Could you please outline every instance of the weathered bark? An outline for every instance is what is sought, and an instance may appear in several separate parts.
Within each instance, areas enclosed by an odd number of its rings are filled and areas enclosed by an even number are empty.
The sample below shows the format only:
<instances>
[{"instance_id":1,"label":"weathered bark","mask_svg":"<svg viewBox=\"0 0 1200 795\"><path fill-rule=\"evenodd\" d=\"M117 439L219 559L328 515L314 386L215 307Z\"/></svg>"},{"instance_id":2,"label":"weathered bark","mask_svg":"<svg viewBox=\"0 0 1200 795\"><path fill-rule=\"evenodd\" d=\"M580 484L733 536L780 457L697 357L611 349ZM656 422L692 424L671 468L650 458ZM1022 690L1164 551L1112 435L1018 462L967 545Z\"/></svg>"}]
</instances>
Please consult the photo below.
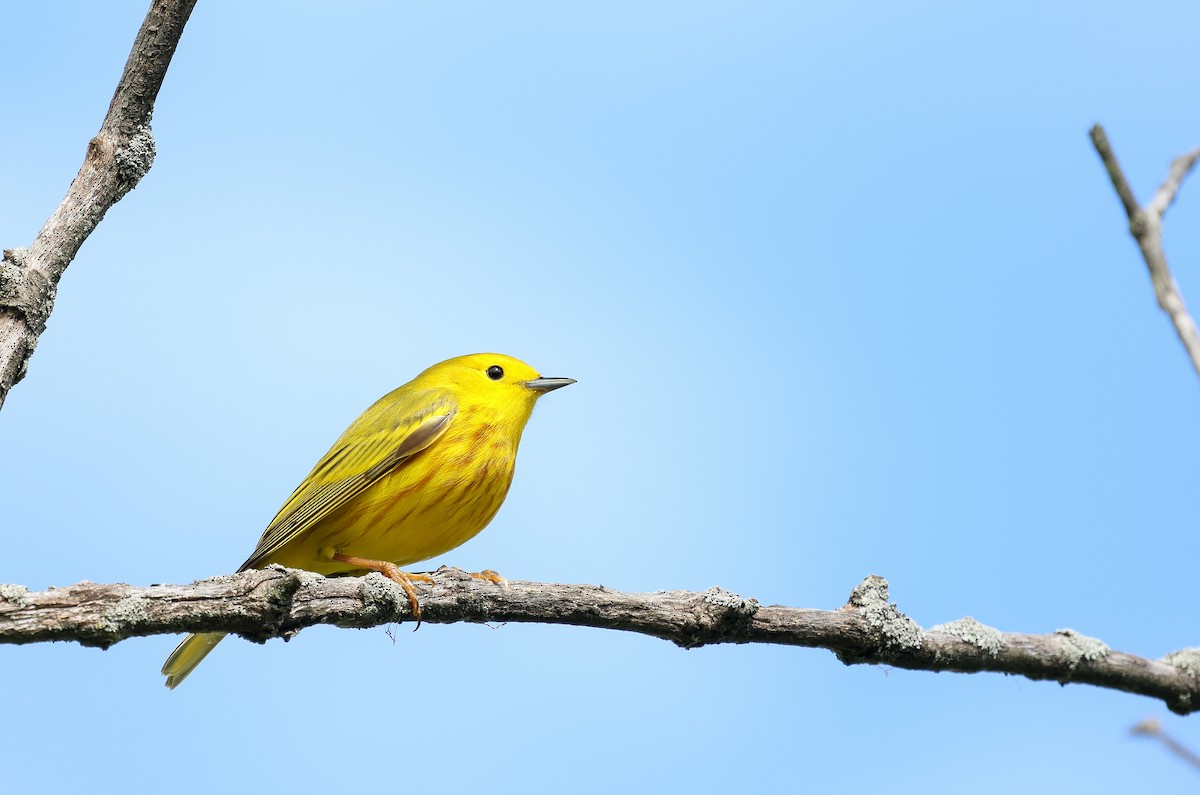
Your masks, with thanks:
<instances>
[{"instance_id":1,"label":"weathered bark","mask_svg":"<svg viewBox=\"0 0 1200 795\"><path fill-rule=\"evenodd\" d=\"M1103 643L1068 629L1041 635L1002 632L967 618L924 630L889 602L887 581L872 575L855 588L844 608L825 610L763 605L715 587L703 592L624 593L599 586L512 582L505 588L482 582L458 570L442 568L431 585L420 585L422 620L427 623L504 622L564 624L638 632L691 648L718 643L768 643L831 649L845 664L876 663L916 670L1020 674L1030 679L1089 684L1158 698L1180 715L1200 710L1200 649L1184 649L1157 661L1111 650ZM257 642L288 636L316 623L359 628L412 621L409 601L399 586L381 576L326 578L309 572L272 568L213 578L185 586L155 585L145 588L87 583L35 593L13 585L0 586L0 643L21 643L64 640L102 648L131 637L182 632L232 632Z\"/></svg>"},{"instance_id":2,"label":"weathered bark","mask_svg":"<svg viewBox=\"0 0 1200 795\"><path fill-rule=\"evenodd\" d=\"M62 201L28 248L4 250L0 268L0 408L12 387L26 375L29 360L53 308L57 285L67 267L108 210L138 184L154 162L155 146L150 126L154 103L195 0L154 0L139 32L100 130L87 146L84 162Z\"/></svg>"}]
</instances>

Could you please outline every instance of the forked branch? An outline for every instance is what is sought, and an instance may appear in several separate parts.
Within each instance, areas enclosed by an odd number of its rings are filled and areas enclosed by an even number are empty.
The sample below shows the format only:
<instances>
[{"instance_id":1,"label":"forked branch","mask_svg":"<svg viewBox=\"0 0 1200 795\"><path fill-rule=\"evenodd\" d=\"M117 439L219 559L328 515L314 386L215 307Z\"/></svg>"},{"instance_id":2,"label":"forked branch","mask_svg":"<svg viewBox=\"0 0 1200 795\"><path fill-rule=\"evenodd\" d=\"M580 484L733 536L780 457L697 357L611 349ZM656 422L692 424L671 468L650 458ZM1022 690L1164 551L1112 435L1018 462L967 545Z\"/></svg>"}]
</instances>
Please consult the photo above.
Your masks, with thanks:
<instances>
[{"instance_id":1,"label":"forked branch","mask_svg":"<svg viewBox=\"0 0 1200 795\"><path fill-rule=\"evenodd\" d=\"M1162 241L1162 221L1166 211L1173 202L1186 176L1200 158L1200 147L1172 161L1167 178L1158 189L1150 203L1143 207L1139 205L1101 126L1097 124L1091 128L1090 136L1129 219L1129 229L1139 247L1148 268L1158 303L1171 320L1196 372L1200 376L1200 335L1168 266Z\"/></svg>"}]
</instances>

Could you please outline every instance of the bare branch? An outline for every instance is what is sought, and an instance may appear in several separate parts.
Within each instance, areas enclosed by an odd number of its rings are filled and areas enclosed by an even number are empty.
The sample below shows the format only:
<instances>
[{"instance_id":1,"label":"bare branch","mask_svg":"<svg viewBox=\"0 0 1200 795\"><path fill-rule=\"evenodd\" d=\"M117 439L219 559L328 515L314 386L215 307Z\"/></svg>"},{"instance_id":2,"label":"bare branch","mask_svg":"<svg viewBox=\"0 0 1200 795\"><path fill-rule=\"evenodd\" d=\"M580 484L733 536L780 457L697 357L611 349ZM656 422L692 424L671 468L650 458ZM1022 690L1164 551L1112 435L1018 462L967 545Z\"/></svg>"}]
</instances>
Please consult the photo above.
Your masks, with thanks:
<instances>
[{"instance_id":1,"label":"bare branch","mask_svg":"<svg viewBox=\"0 0 1200 795\"><path fill-rule=\"evenodd\" d=\"M0 408L12 386L24 377L30 358L53 307L57 283L79 249L113 204L134 188L152 165L155 149L150 127L153 105L181 35L196 0L154 0L135 41L107 113L96 136L88 144L84 162L57 210L51 215L28 249L5 250L0 265Z\"/></svg>"},{"instance_id":2,"label":"bare branch","mask_svg":"<svg viewBox=\"0 0 1200 795\"><path fill-rule=\"evenodd\" d=\"M423 620L428 623L503 622L563 624L630 631L668 640L688 649L716 643L767 643L830 649L846 664L872 663L917 670L1020 674L1031 679L1090 684L1158 698L1181 715L1200 710L1200 649L1186 649L1156 661L1110 650L1105 644L1067 629L1040 635L1001 632L968 618L924 630L889 602L887 581L872 575L855 588L847 605L834 611L763 605L715 587L703 592L624 593L599 586L510 581L508 589L482 583L457 569L438 569L433 585L420 585ZM88 583L33 593L20 586L0 586L0 643L16 644L58 640L102 647L133 637L191 631L236 633L256 642L290 636L316 623L359 628L411 621L409 601L399 586L379 575L332 578L274 566L267 569L208 579L187 586L155 585L146 588Z\"/></svg>"},{"instance_id":3,"label":"bare branch","mask_svg":"<svg viewBox=\"0 0 1200 795\"><path fill-rule=\"evenodd\" d=\"M1130 231L1141 251L1150 273L1158 304L1170 318L1196 372L1200 376L1200 335L1168 266L1162 243L1162 218L1177 194L1184 178L1200 158L1200 148L1174 160L1167 178L1157 191L1153 200L1144 208L1139 206L1101 126L1097 123L1090 131L1092 140L1128 216Z\"/></svg>"},{"instance_id":4,"label":"bare branch","mask_svg":"<svg viewBox=\"0 0 1200 795\"><path fill-rule=\"evenodd\" d=\"M1099 154L1127 214L1131 219L1141 209L1118 163L1101 125L1097 124L1091 128L1090 133L1094 146Z\"/></svg>"},{"instance_id":5,"label":"bare branch","mask_svg":"<svg viewBox=\"0 0 1200 795\"><path fill-rule=\"evenodd\" d=\"M1165 732L1157 719L1150 718L1140 722L1131 728L1131 733L1137 736L1146 736L1155 739L1161 743L1173 754L1200 771L1200 756L1198 756L1188 748Z\"/></svg>"},{"instance_id":6,"label":"bare branch","mask_svg":"<svg viewBox=\"0 0 1200 795\"><path fill-rule=\"evenodd\" d=\"M1172 163L1167 178L1157 191L1147 210L1161 219L1176 197L1184 179L1193 168L1200 157L1200 147L1175 159Z\"/></svg>"}]
</instances>

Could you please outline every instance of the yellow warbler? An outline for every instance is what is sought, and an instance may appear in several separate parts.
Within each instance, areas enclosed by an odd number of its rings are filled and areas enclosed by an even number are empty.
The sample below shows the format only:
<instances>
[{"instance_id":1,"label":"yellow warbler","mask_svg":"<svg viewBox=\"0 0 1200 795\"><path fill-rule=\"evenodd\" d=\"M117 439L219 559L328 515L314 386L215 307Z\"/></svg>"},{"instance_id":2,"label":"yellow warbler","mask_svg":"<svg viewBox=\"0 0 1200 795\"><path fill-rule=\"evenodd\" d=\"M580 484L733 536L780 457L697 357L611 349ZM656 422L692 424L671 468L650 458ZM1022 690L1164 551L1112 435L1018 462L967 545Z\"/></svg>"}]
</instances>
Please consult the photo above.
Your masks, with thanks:
<instances>
[{"instance_id":1,"label":"yellow warbler","mask_svg":"<svg viewBox=\"0 0 1200 795\"><path fill-rule=\"evenodd\" d=\"M431 581L428 575L405 573L398 568L436 556L467 542L490 522L505 498L512 479L518 444L538 396L576 382L568 378L542 378L527 364L508 356L487 353L457 357L433 366L373 404L347 428L280 509L239 571L279 564L325 574L380 572L399 583L408 594L415 618L421 615L412 580ZM225 635L221 632L189 634L170 656L162 668L168 689L178 686ZM493 571L476 575L502 583Z\"/></svg>"}]
</instances>

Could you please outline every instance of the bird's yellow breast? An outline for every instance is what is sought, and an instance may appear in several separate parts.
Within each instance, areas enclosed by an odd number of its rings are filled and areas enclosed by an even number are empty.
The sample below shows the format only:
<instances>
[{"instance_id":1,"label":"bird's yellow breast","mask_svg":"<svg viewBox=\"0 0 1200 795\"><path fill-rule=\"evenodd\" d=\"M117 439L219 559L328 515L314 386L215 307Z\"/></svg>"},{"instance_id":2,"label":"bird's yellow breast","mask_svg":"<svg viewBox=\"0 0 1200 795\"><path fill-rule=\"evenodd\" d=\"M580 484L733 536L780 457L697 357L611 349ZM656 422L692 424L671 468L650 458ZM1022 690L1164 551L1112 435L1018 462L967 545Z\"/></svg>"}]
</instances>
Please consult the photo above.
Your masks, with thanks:
<instances>
[{"instance_id":1,"label":"bird's yellow breast","mask_svg":"<svg viewBox=\"0 0 1200 795\"><path fill-rule=\"evenodd\" d=\"M512 480L519 434L515 440L504 425L490 422L489 412L477 410L470 412L460 411L444 436L387 475L354 500L272 554L267 562L328 574L351 571L354 567L331 559L336 554L387 561L403 566L434 557L463 544L487 526L502 505Z\"/></svg>"}]
</instances>

